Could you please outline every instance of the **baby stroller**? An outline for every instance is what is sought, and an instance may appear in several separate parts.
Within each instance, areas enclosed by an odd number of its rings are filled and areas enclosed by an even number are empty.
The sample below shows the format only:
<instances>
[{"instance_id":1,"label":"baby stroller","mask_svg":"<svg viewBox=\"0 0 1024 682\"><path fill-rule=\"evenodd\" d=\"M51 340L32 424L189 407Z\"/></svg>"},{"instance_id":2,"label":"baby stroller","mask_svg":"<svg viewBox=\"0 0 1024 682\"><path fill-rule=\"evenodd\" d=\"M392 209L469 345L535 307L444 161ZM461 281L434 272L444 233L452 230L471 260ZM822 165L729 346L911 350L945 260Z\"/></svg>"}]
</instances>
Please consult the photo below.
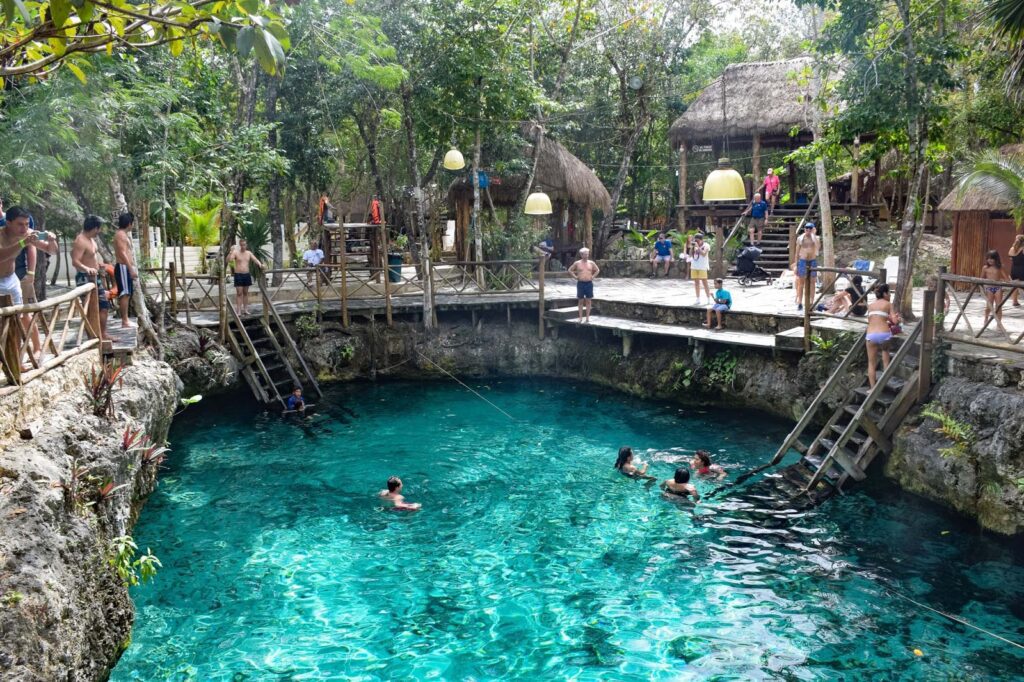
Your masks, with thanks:
<instances>
[{"instance_id":1,"label":"baby stroller","mask_svg":"<svg viewBox=\"0 0 1024 682\"><path fill-rule=\"evenodd\" d=\"M763 250L746 242L738 254L736 260L736 267L732 275L738 277L739 283L743 286L747 286L756 281L763 281L770 285L773 279L768 272L756 264L756 260L761 256Z\"/></svg>"}]
</instances>

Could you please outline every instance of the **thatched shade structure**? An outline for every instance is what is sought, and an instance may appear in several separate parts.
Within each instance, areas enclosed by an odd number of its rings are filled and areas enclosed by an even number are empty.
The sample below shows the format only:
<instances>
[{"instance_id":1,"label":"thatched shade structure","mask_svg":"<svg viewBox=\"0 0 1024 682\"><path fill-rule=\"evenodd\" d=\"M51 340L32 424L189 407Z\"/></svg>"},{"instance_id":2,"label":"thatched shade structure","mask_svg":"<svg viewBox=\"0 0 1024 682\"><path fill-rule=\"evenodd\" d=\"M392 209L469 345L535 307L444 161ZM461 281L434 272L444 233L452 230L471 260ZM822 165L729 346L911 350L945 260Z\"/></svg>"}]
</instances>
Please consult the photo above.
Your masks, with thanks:
<instances>
[{"instance_id":1,"label":"thatched shade structure","mask_svg":"<svg viewBox=\"0 0 1024 682\"><path fill-rule=\"evenodd\" d=\"M1004 263L1004 270L1009 271L1007 253L1018 231L1015 222L1009 213L1013 206L1008 202L983 191L973 190L962 193L955 187L939 204L938 210L951 213L953 224L951 263L951 272L955 274L978 277L984 262L985 253L990 250L999 251ZM1002 155L1024 155L1024 145L1006 145L999 150Z\"/></svg>"},{"instance_id":2,"label":"thatched shade structure","mask_svg":"<svg viewBox=\"0 0 1024 682\"><path fill-rule=\"evenodd\" d=\"M541 140L541 147L533 185L551 196L554 207L552 217L556 244L582 243L592 247L592 214L595 209L606 213L612 210L610 194L595 173L561 144L546 137ZM449 189L449 201L454 209L456 226L456 253L460 260L469 260L469 243L468 234L473 196L471 176L453 182ZM489 175L489 187L485 190L482 202L485 211L492 202L494 207L509 210L514 208L526 180L525 175ZM584 225L583 234L570 236L568 226L570 216L581 213ZM527 146L523 154L527 160L532 159L532 146Z\"/></svg>"},{"instance_id":3,"label":"thatched shade structure","mask_svg":"<svg viewBox=\"0 0 1024 682\"><path fill-rule=\"evenodd\" d=\"M791 149L812 140L811 125L814 104L811 80L807 75L813 63L809 56L780 61L733 64L726 67L721 76L706 87L669 129L669 141L679 152L679 179L680 197L688 197L687 153L699 145L709 145L714 157L727 156L724 142L728 138L731 149L751 149L753 187L755 191L762 184L761 155L762 147L783 147ZM789 194L791 198L796 197L796 168L791 162L788 167ZM680 212L681 218L685 217L685 198Z\"/></svg>"}]
</instances>

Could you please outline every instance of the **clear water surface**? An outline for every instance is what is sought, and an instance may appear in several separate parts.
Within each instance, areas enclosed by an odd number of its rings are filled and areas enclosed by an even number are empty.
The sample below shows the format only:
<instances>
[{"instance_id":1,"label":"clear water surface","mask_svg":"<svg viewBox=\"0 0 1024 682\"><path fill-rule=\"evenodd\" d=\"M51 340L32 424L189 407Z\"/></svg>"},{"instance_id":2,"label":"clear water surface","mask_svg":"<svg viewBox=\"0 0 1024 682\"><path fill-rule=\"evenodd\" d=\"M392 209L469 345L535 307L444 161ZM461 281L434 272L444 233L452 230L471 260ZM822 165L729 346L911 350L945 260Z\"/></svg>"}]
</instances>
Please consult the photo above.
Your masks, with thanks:
<instances>
[{"instance_id":1,"label":"clear water surface","mask_svg":"<svg viewBox=\"0 0 1024 682\"><path fill-rule=\"evenodd\" d=\"M763 416L714 408L703 411L640 401L588 384L498 381L473 384L515 422L453 383L333 386L318 415L302 423L258 413L243 399L209 399L174 424L170 465L134 533L141 547L152 547L165 566L155 582L134 591L138 614L131 644L112 676L112 680L412 680L571 679L586 680L1021 679L1024 651L918 607L905 596L1017 641L1024 641L1024 561L1009 543L982 537L973 526L877 481L780 526L749 512L758 502L735 488L693 508L666 501L655 490L619 475L611 468L618 446L631 443L659 477L669 477L684 449L711 448L732 477L769 457L788 425ZM375 495L392 473L405 479L408 499L425 505L420 513L384 512Z\"/></svg>"}]
</instances>

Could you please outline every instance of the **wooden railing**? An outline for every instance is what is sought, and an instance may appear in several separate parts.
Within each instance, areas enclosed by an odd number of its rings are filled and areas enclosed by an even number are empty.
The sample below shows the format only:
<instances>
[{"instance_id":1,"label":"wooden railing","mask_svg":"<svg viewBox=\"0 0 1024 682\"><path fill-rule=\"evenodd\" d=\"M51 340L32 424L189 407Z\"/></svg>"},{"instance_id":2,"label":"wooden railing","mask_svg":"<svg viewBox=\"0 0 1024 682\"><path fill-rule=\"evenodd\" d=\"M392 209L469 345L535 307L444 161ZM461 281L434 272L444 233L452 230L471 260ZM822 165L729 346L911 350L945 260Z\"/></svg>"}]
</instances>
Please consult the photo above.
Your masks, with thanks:
<instances>
[{"instance_id":1,"label":"wooden railing","mask_svg":"<svg viewBox=\"0 0 1024 682\"><path fill-rule=\"evenodd\" d=\"M803 280L803 307L804 347L805 351L810 351L810 341L811 321L812 317L828 317L840 319L851 319L855 321L866 323L866 318L851 317L853 308L859 305L867 305L869 294L886 281L886 269L864 271L855 269L824 267L808 268ZM819 304L824 300L825 296L834 295L834 277L830 286L822 286L821 291L815 295L814 283L820 273L826 273L837 275L859 276L875 280L855 300L851 300L849 308L841 315L816 310Z\"/></svg>"},{"instance_id":2,"label":"wooden railing","mask_svg":"<svg viewBox=\"0 0 1024 682\"><path fill-rule=\"evenodd\" d=\"M9 296L0 296L0 362L3 372L3 382L0 386L0 396L12 392L79 354L95 349L102 355L102 347L99 337L99 309L96 284L88 283L64 294L36 303L13 305Z\"/></svg>"},{"instance_id":3,"label":"wooden railing","mask_svg":"<svg viewBox=\"0 0 1024 682\"><path fill-rule=\"evenodd\" d=\"M1024 354L1024 329L1011 331L1004 329L1000 319L1005 306L1015 291L1020 296L1024 296L1024 282L994 280L950 274L942 267L938 275L937 304L943 312L936 316L936 334L940 338L947 341ZM991 338L982 338L986 332L1001 334L1006 340L995 340ZM972 313L976 318L980 315L982 319L976 329L970 318ZM989 301L988 296L992 296L993 300Z\"/></svg>"}]
</instances>

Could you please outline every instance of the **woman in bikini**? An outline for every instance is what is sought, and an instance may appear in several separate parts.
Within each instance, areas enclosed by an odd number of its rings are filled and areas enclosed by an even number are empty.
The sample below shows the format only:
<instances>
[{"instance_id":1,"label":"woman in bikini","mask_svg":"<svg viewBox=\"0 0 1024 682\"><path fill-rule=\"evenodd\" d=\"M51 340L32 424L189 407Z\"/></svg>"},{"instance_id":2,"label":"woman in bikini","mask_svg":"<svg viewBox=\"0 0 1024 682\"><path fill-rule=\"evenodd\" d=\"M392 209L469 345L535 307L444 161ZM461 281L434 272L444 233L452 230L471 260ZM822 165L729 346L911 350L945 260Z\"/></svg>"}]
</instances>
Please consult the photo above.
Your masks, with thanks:
<instances>
[{"instance_id":1,"label":"woman in bikini","mask_svg":"<svg viewBox=\"0 0 1024 682\"><path fill-rule=\"evenodd\" d=\"M1000 298L1002 286L985 285L984 290L986 302L986 307L983 328L987 326L994 314L997 327L1005 335L1006 331L1002 324L1002 302ZM985 264L981 271L981 278L998 281L1008 281L1008 277L1002 269L1001 259L997 250L991 250L987 252Z\"/></svg>"},{"instance_id":2,"label":"woman in bikini","mask_svg":"<svg viewBox=\"0 0 1024 682\"><path fill-rule=\"evenodd\" d=\"M693 458L691 462L691 466L698 476L709 477L714 477L718 479L723 479L726 475L726 471L720 466L716 464L712 464L710 453L705 450L696 450Z\"/></svg>"},{"instance_id":3,"label":"woman in bikini","mask_svg":"<svg viewBox=\"0 0 1024 682\"><path fill-rule=\"evenodd\" d=\"M868 305L867 318L866 346L868 363L867 371L869 386L874 388L876 381L877 358L880 352L882 354L883 370L888 368L891 360L891 355L888 349L888 343L892 337L891 326L899 323L899 318L893 308L889 299L890 290L888 284L881 284L876 289L876 301Z\"/></svg>"},{"instance_id":4,"label":"woman in bikini","mask_svg":"<svg viewBox=\"0 0 1024 682\"><path fill-rule=\"evenodd\" d=\"M633 463L634 457L631 447L627 446L623 446L619 451L615 466L623 475L639 480L646 480L655 481L656 477L647 475L646 472L648 467L648 463L642 463L639 468Z\"/></svg>"},{"instance_id":5,"label":"woman in bikini","mask_svg":"<svg viewBox=\"0 0 1024 682\"><path fill-rule=\"evenodd\" d=\"M679 500L682 499L691 499L695 503L699 502L700 496L695 486L689 482L690 478L690 472L684 468L678 468L675 473L673 478L665 480L660 484L663 493L666 498Z\"/></svg>"}]
</instances>

